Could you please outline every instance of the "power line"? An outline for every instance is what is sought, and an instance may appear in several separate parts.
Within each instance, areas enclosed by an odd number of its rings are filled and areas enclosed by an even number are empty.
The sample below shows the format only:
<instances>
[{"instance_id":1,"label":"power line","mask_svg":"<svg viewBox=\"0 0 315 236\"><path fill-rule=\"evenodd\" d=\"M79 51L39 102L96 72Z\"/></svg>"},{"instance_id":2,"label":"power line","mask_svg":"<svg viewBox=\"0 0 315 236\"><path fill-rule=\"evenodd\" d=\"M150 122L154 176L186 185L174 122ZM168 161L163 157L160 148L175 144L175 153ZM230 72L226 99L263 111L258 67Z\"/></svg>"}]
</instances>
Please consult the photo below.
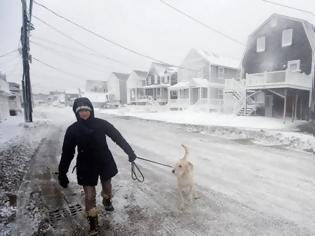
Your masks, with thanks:
<instances>
[{"instance_id":1,"label":"power line","mask_svg":"<svg viewBox=\"0 0 315 236\"><path fill-rule=\"evenodd\" d=\"M32 59L38 62L43 65L61 73L65 74L72 77L86 79L84 80L89 80L90 78L83 77L79 75L74 74L70 72L65 71L49 64L35 57L32 57Z\"/></svg>"},{"instance_id":2,"label":"power line","mask_svg":"<svg viewBox=\"0 0 315 236\"><path fill-rule=\"evenodd\" d=\"M242 46L245 46L245 44L234 38L214 28L203 22L188 14L181 10L180 10L172 5L163 0L160 0L161 3L165 5L174 10L182 15L183 15L193 21L201 25L209 30L214 32L236 43Z\"/></svg>"},{"instance_id":3,"label":"power line","mask_svg":"<svg viewBox=\"0 0 315 236\"><path fill-rule=\"evenodd\" d=\"M34 38L42 41L40 43L35 41L31 40L32 43L37 44L37 46L40 46L53 51L58 51L59 54L61 52L57 50L56 49L51 47L52 45L56 46L60 48L66 49L72 52L74 52L78 54L82 53L91 56L95 56L93 57L98 58L98 60L103 57L103 55L92 52L90 52L77 48L62 44L54 42L44 38L38 37L36 36L35 38L33 35L33 39ZM66 54L67 54L78 57L78 56L68 52L63 53ZM103 67L110 67L107 65L100 65ZM49 46L46 45L48 44ZM111 68L113 68L112 66ZM84 59L85 61L85 58Z\"/></svg>"},{"instance_id":4,"label":"power line","mask_svg":"<svg viewBox=\"0 0 315 236\"><path fill-rule=\"evenodd\" d=\"M183 69L195 71L195 70L179 66L173 65L171 64L158 59L144 54L132 49L125 46L112 40L107 38L104 36L89 29L84 26L73 21L68 18L61 15L56 12L55 11L36 1L34 1L34 3L53 14L58 17L79 28L103 40L125 50L129 52L148 59L153 61L158 62L165 65Z\"/></svg>"},{"instance_id":5,"label":"power line","mask_svg":"<svg viewBox=\"0 0 315 236\"><path fill-rule=\"evenodd\" d=\"M97 70L101 73L107 73L107 71L101 70L99 68L108 67L108 66L101 65L94 62L93 63L89 63L86 59L76 55L68 52L64 52L48 46L44 45L41 43L36 42L32 40L30 40L30 42L38 47L39 47L54 53L63 55L64 56L71 56L71 59L76 58L80 61L78 62L82 64L88 65L91 67L92 67L96 68L92 70L98 69ZM109 67L112 68L114 67Z\"/></svg>"},{"instance_id":6,"label":"power line","mask_svg":"<svg viewBox=\"0 0 315 236\"><path fill-rule=\"evenodd\" d=\"M90 47L84 44L72 37L66 34L50 24L38 17L34 15L33 14L33 18L34 18L47 26L63 36L72 41L73 41L82 47L83 47L95 53L96 54L101 56L110 61L111 61L124 65L128 65L128 64L110 57L107 56L99 53L97 51Z\"/></svg>"},{"instance_id":7,"label":"power line","mask_svg":"<svg viewBox=\"0 0 315 236\"><path fill-rule=\"evenodd\" d=\"M315 13L314 12L302 9L290 6L276 2L271 1L267 0L260 0L262 1L270 4L279 6L293 10L299 11L305 13L309 14L313 16L315 16Z\"/></svg>"},{"instance_id":8,"label":"power line","mask_svg":"<svg viewBox=\"0 0 315 236\"><path fill-rule=\"evenodd\" d=\"M32 35L34 36L31 37L42 41L40 42L43 43L48 44L56 46L60 48L64 48L75 52L80 52L85 54L88 55L94 56L99 58L102 57L102 54L98 54L93 52L89 52L78 48L77 47L73 47L66 45L55 42L48 39Z\"/></svg>"},{"instance_id":9,"label":"power line","mask_svg":"<svg viewBox=\"0 0 315 236\"><path fill-rule=\"evenodd\" d=\"M18 49L14 49L14 50L7 52L1 55L0 56L0 57L4 57L13 53L17 51L18 51Z\"/></svg>"}]
</instances>

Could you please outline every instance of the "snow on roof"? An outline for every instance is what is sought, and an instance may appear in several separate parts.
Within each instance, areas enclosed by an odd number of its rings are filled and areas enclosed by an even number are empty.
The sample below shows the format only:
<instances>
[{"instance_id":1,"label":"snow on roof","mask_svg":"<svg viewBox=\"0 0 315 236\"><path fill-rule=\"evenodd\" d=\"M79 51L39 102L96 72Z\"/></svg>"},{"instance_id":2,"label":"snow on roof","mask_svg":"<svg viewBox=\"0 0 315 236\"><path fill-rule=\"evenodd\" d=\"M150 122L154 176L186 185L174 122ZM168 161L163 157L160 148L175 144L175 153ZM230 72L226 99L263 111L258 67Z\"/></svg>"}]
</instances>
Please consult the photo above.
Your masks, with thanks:
<instances>
[{"instance_id":1,"label":"snow on roof","mask_svg":"<svg viewBox=\"0 0 315 236\"><path fill-rule=\"evenodd\" d=\"M152 64L151 68L153 68L156 73L161 76L162 76L166 73L164 72L171 73L169 74L175 73L177 72L177 68L173 66L165 64L154 62L152 62Z\"/></svg>"},{"instance_id":2,"label":"snow on roof","mask_svg":"<svg viewBox=\"0 0 315 236\"><path fill-rule=\"evenodd\" d=\"M134 70L134 74L135 72L138 76L139 77L145 79L148 73L148 72L138 70Z\"/></svg>"},{"instance_id":3,"label":"snow on roof","mask_svg":"<svg viewBox=\"0 0 315 236\"><path fill-rule=\"evenodd\" d=\"M191 82L190 83L191 86L198 87L209 87L209 81L205 79L201 78L192 78Z\"/></svg>"},{"instance_id":4,"label":"snow on roof","mask_svg":"<svg viewBox=\"0 0 315 236\"><path fill-rule=\"evenodd\" d=\"M182 81L168 88L171 90L181 89L185 88L189 88L193 87L202 88L214 87L219 88L224 87L224 84L214 83L212 83L205 79L201 78L193 78L189 81Z\"/></svg>"},{"instance_id":5,"label":"snow on roof","mask_svg":"<svg viewBox=\"0 0 315 236\"><path fill-rule=\"evenodd\" d=\"M170 90L174 90L182 88L189 88L190 82L188 81L182 81L174 85L169 87Z\"/></svg>"},{"instance_id":6,"label":"snow on roof","mask_svg":"<svg viewBox=\"0 0 315 236\"><path fill-rule=\"evenodd\" d=\"M127 80L129 76L129 74L123 73L113 72L113 73L118 79L123 80Z\"/></svg>"},{"instance_id":7,"label":"snow on roof","mask_svg":"<svg viewBox=\"0 0 315 236\"><path fill-rule=\"evenodd\" d=\"M134 79L139 80L145 80L147 76L148 72L136 70L133 71L133 72L136 76L135 75Z\"/></svg>"},{"instance_id":8,"label":"snow on roof","mask_svg":"<svg viewBox=\"0 0 315 236\"><path fill-rule=\"evenodd\" d=\"M92 103L98 102L96 103L105 102L107 101L107 96L106 98L107 93L90 92L89 92L86 92L82 95L85 97L89 98Z\"/></svg>"},{"instance_id":9,"label":"snow on roof","mask_svg":"<svg viewBox=\"0 0 315 236\"><path fill-rule=\"evenodd\" d=\"M220 56L220 55L213 52L209 52L205 50L199 50L195 49L197 52L199 54L206 60L210 62L211 64L228 67L231 68L238 69L240 66L240 61L238 60L233 59L225 57Z\"/></svg>"}]
</instances>

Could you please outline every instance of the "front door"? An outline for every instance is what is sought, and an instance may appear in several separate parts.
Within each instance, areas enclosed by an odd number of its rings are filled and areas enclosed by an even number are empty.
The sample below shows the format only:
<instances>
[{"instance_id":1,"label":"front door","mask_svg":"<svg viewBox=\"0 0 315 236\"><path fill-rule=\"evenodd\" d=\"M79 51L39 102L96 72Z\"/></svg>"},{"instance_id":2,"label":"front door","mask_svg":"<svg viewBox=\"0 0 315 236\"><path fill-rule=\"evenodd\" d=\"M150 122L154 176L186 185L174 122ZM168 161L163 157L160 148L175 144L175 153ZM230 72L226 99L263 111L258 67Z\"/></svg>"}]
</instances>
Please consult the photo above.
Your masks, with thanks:
<instances>
[{"instance_id":1,"label":"front door","mask_svg":"<svg viewBox=\"0 0 315 236\"><path fill-rule=\"evenodd\" d=\"M273 95L266 95L265 98L265 116L270 117L272 117L273 100Z\"/></svg>"}]
</instances>

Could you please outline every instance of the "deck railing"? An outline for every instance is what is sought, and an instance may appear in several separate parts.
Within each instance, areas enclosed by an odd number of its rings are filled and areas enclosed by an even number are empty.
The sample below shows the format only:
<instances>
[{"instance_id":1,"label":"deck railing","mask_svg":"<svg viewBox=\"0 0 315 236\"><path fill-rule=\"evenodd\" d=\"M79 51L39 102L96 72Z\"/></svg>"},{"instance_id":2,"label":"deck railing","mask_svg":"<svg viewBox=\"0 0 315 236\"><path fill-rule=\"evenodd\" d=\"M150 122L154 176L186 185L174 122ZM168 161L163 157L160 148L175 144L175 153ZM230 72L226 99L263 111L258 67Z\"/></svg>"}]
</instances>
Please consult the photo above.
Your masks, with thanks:
<instances>
[{"instance_id":1,"label":"deck railing","mask_svg":"<svg viewBox=\"0 0 315 236\"><path fill-rule=\"evenodd\" d=\"M303 73L284 70L285 71L280 71L268 72L252 74L246 74L246 87L260 87L281 86L285 86L289 87L294 86L300 87L308 89L311 89L312 85L312 82L311 77Z\"/></svg>"}]
</instances>

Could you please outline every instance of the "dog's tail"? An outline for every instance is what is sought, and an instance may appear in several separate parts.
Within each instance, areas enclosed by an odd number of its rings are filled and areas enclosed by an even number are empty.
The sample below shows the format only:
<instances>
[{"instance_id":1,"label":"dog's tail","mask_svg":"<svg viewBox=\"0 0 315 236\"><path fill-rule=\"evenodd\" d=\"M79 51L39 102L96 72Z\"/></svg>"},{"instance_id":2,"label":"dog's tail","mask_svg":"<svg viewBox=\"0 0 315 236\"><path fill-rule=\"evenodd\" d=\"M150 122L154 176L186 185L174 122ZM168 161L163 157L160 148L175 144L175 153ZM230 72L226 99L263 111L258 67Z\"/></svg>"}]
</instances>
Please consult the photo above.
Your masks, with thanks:
<instances>
[{"instance_id":1,"label":"dog's tail","mask_svg":"<svg viewBox=\"0 0 315 236\"><path fill-rule=\"evenodd\" d=\"M189 153L187 146L186 146L183 144L180 145L184 148L185 152L183 159L187 159L187 157Z\"/></svg>"}]
</instances>

